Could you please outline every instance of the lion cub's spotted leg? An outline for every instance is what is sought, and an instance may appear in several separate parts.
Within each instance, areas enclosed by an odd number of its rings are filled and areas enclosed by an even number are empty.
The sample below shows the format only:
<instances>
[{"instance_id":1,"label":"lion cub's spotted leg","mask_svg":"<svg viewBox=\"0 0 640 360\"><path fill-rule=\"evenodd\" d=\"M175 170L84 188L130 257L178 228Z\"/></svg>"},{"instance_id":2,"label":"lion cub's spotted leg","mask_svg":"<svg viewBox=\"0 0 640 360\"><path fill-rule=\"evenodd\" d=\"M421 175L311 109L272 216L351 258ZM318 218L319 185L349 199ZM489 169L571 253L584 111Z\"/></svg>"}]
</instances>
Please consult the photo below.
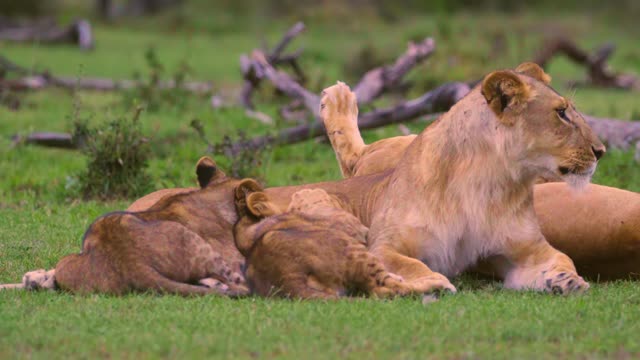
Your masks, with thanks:
<instances>
[{"instance_id":1,"label":"lion cub's spotted leg","mask_svg":"<svg viewBox=\"0 0 640 360\"><path fill-rule=\"evenodd\" d=\"M345 83L339 82L337 84L325 89L322 93L320 112L326 128L327 133L335 153L344 177L349 177L353 176L354 168L366 145L363 140L358 127L358 109L356 96Z\"/></svg>"},{"instance_id":2,"label":"lion cub's spotted leg","mask_svg":"<svg viewBox=\"0 0 640 360\"><path fill-rule=\"evenodd\" d=\"M217 290L222 293L226 292L237 295L245 295L250 292L243 274L233 271L232 267L225 261L221 254L211 250L207 257L209 259L207 263L208 272L223 277L226 282L221 281L213 277L206 278L199 280L199 284Z\"/></svg>"},{"instance_id":3,"label":"lion cub's spotted leg","mask_svg":"<svg viewBox=\"0 0 640 360\"><path fill-rule=\"evenodd\" d=\"M385 266L389 271L402 277L407 287L409 287L411 293L429 293L438 292L443 290L455 293L457 291L454 285L443 275L437 272L432 271L428 266L421 261L401 254L394 249L386 247L376 249L375 253L382 259Z\"/></svg>"},{"instance_id":4,"label":"lion cub's spotted leg","mask_svg":"<svg viewBox=\"0 0 640 360\"><path fill-rule=\"evenodd\" d=\"M377 297L382 298L407 295L414 292L411 286L404 282L400 276L388 272L381 261L368 251L366 247L362 244L358 243L348 247L347 252L349 280L356 284L360 284L369 293Z\"/></svg>"},{"instance_id":5,"label":"lion cub's spotted leg","mask_svg":"<svg viewBox=\"0 0 640 360\"><path fill-rule=\"evenodd\" d=\"M372 230L369 234L376 234L368 239L370 244L370 250L377 258L381 259L386 269L391 273L396 274L402 277L413 293L430 293L443 291L443 290L455 293L456 289L445 276L437 272L432 271L426 264L416 258L420 242L419 237L419 232L408 227L401 227L382 223L384 222L376 223L374 219ZM382 226L382 229L373 229L377 226Z\"/></svg>"},{"instance_id":6,"label":"lion cub's spotted leg","mask_svg":"<svg viewBox=\"0 0 640 360\"><path fill-rule=\"evenodd\" d=\"M537 241L518 242L511 245L506 264L502 264L497 267L503 269L503 275L505 279L505 287L515 289L533 289L558 294L581 293L589 289L589 284L578 275L572 260L568 256L553 248L544 238L541 233Z\"/></svg>"}]
</instances>

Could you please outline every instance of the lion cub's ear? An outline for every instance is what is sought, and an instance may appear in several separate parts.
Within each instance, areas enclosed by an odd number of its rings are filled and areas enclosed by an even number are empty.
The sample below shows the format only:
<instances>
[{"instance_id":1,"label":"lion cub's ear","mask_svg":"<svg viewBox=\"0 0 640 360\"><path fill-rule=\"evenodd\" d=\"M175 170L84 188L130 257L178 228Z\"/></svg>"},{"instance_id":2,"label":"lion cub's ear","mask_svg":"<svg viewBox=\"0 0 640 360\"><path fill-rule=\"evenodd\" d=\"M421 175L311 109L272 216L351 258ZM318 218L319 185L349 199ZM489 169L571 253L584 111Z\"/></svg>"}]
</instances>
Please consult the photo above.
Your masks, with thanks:
<instances>
[{"instance_id":1,"label":"lion cub's ear","mask_svg":"<svg viewBox=\"0 0 640 360\"><path fill-rule=\"evenodd\" d=\"M486 76L482 83L481 91L487 102L490 107L502 122L508 125L512 125L515 119L511 116L505 116L508 110L515 110L525 103L529 97L529 86L522 81L516 73L509 71L496 71Z\"/></svg>"},{"instance_id":2,"label":"lion cub's ear","mask_svg":"<svg viewBox=\"0 0 640 360\"><path fill-rule=\"evenodd\" d=\"M525 75L535 79L544 83L548 85L551 83L551 76L546 73L538 64L531 62L526 62L519 65L515 70L517 72Z\"/></svg>"},{"instance_id":3,"label":"lion cub's ear","mask_svg":"<svg viewBox=\"0 0 640 360\"><path fill-rule=\"evenodd\" d=\"M257 217L260 218L266 217L274 215L278 213L276 206L271 202L266 194L262 192L252 192L246 197L246 201L247 207L252 214Z\"/></svg>"},{"instance_id":4,"label":"lion cub's ear","mask_svg":"<svg viewBox=\"0 0 640 360\"><path fill-rule=\"evenodd\" d=\"M199 185L202 189L215 180L221 179L227 175L224 172L218 169L215 161L208 157L204 156L199 159L196 165L196 173Z\"/></svg>"},{"instance_id":5,"label":"lion cub's ear","mask_svg":"<svg viewBox=\"0 0 640 360\"><path fill-rule=\"evenodd\" d=\"M256 180L248 178L242 180L237 186L235 190L235 200L237 201L246 199L249 194L256 192L262 191L264 190L263 186L259 184Z\"/></svg>"}]
</instances>

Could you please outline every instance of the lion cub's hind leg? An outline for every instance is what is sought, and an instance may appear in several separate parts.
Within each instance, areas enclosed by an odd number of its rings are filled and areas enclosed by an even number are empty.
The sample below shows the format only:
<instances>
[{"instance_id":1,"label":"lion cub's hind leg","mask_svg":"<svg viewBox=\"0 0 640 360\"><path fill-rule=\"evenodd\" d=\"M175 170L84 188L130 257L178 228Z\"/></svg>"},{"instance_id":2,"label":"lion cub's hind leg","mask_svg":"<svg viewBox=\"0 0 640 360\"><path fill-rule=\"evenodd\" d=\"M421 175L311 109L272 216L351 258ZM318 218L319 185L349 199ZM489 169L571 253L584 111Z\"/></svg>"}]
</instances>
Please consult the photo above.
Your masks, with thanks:
<instances>
[{"instance_id":1,"label":"lion cub's hind leg","mask_svg":"<svg viewBox=\"0 0 640 360\"><path fill-rule=\"evenodd\" d=\"M43 269L39 269L32 271L28 272L24 275L21 283L15 284L0 284L0 290L7 289L19 289L32 291L35 290L57 290L57 286L55 282L55 268L48 271Z\"/></svg>"},{"instance_id":2,"label":"lion cub's hind leg","mask_svg":"<svg viewBox=\"0 0 640 360\"><path fill-rule=\"evenodd\" d=\"M347 255L348 281L364 291L368 294L382 298L386 298L398 296L405 296L414 293L418 293L411 287L399 276L388 272L381 261L367 250L367 249L362 243L355 243L347 247Z\"/></svg>"}]
</instances>

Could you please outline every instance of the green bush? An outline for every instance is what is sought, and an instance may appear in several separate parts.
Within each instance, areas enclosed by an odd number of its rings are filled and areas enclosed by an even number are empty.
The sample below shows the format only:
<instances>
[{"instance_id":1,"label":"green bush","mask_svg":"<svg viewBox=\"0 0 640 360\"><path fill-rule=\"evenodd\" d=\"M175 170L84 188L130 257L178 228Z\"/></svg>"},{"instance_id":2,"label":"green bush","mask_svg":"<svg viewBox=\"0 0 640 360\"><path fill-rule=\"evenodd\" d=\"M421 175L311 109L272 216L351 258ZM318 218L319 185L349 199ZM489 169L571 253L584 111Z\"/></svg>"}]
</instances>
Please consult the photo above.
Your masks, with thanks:
<instances>
[{"instance_id":1,"label":"green bush","mask_svg":"<svg viewBox=\"0 0 640 360\"><path fill-rule=\"evenodd\" d=\"M74 120L73 138L80 148L83 154L87 156L87 169L78 175L78 186L83 198L111 199L144 195L150 188L150 177L147 173L148 162L151 155L148 140L141 132L139 118L142 108L138 107L131 118L123 117L108 120L98 126L92 127L86 119L78 119Z\"/></svg>"}]
</instances>

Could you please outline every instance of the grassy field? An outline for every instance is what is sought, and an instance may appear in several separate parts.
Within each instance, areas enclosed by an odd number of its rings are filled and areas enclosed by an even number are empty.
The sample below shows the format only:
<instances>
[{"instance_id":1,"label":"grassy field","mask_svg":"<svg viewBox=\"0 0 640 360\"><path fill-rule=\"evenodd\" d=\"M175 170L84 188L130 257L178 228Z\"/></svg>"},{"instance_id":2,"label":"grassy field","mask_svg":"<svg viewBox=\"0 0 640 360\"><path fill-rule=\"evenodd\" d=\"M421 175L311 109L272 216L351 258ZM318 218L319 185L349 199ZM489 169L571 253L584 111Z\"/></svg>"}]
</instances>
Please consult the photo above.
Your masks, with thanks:
<instances>
[{"instance_id":1,"label":"grassy field","mask_svg":"<svg viewBox=\"0 0 640 360\"><path fill-rule=\"evenodd\" d=\"M560 297L503 290L498 283L463 277L452 280L460 292L425 306L417 298L393 301L347 300L331 303L253 299L233 300L214 298L185 299L171 296L134 295L121 298L45 293L0 292L0 358L32 357L37 358L97 357L136 358L184 357L381 358L627 358L640 356L640 286L635 282L592 283L592 291L581 297ZM321 17L307 21L308 31L294 44L304 46L303 67L308 70L314 92L340 79L353 82L358 78L345 70L362 47L373 47L381 60L393 59L409 40L433 35L439 48L434 56L409 75L415 85L409 95L414 95L445 81L475 79L496 68L511 67L530 59L546 34L570 34L588 49L610 39L619 46L610 64L619 70L640 72L640 52L636 28L603 16L566 14L522 14L515 19L506 15L489 13L441 16L415 15L391 24L368 17ZM18 281L27 270L53 267L62 256L79 250L82 233L103 212L125 208L132 198L109 202L82 201L74 191L75 177L84 168L86 159L77 152L29 147L11 147L10 135L36 131L69 131L75 102L81 115L96 121L131 113L120 94L70 93L58 89L24 95L22 108L14 112L0 106L0 283ZM234 22L220 13L209 19L195 8L180 14L190 20L186 26L175 17L166 16L114 25L96 25L95 32L97 46L94 52L81 53L75 48L0 43L0 53L21 64L68 76L84 75L129 78L136 72L145 72L144 51L152 46L170 72L183 60L192 66L192 79L211 80L223 94L232 94L241 86L237 57L259 45L263 35L271 45L295 19ZM241 109L234 106L213 110L206 99L193 98L185 108L166 106L155 112L142 113L143 130L150 136L154 157L150 162L151 188L195 185L193 166L207 148L188 124L196 117L204 124L207 135L214 142L241 129L255 136L276 129L246 117ZM340 178L333 153L328 145L313 141L268 152L260 172L271 186ZM564 82L582 77L583 70L560 58L549 67L558 90L571 94L579 109L591 115L640 119L639 95L620 91L589 89L566 89ZM640 191L640 170L631 152L612 151L602 160L593 182ZM278 100L267 87L258 94L260 109L275 116ZM365 133L368 141L399 134L396 126ZM505 36L506 46L499 50L491 48L495 38ZM424 124L419 122L409 125L413 131L420 131ZM216 158L224 168L229 160Z\"/></svg>"}]
</instances>

